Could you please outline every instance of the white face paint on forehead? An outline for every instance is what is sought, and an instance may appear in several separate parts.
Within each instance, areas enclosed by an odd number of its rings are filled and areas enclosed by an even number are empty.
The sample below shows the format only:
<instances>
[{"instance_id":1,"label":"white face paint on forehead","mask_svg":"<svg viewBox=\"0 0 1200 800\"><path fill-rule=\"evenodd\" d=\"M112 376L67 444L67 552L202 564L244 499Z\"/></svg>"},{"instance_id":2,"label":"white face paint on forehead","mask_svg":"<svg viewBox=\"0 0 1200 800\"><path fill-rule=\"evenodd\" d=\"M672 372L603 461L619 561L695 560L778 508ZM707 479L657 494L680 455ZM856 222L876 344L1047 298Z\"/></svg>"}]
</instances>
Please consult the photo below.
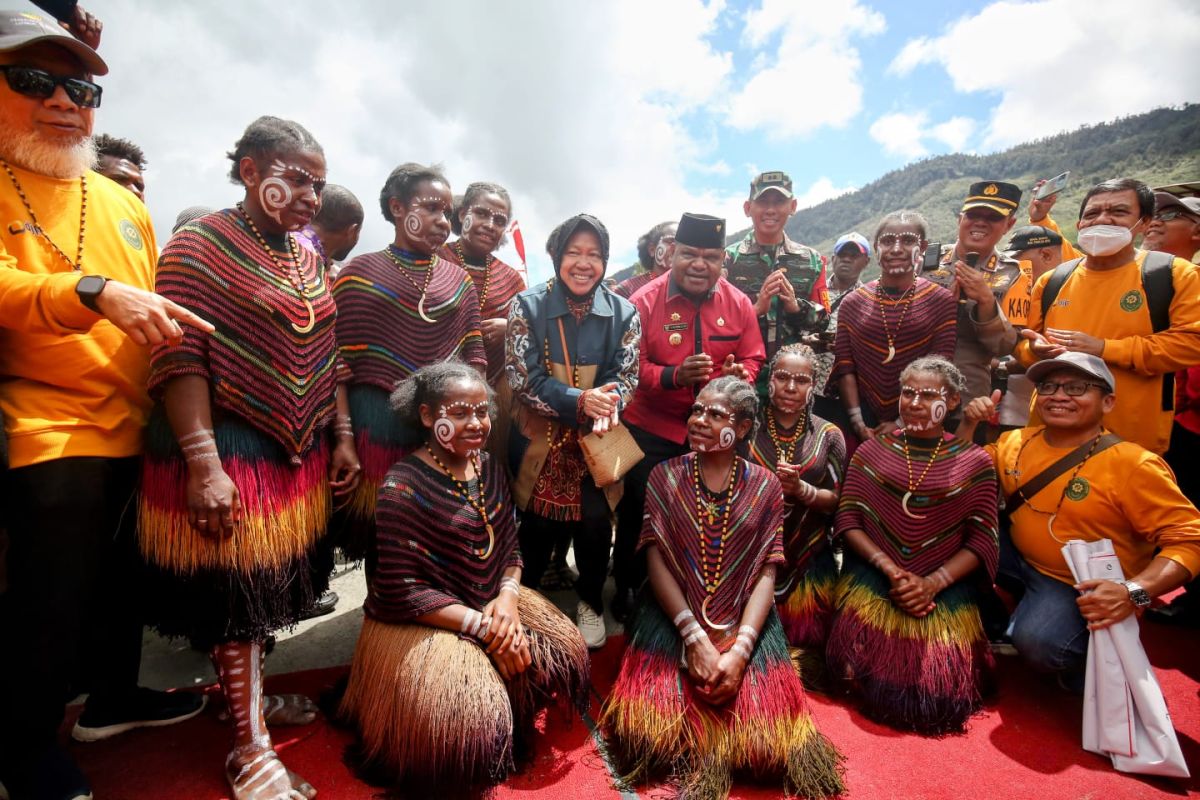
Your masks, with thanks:
<instances>
[{"instance_id":1,"label":"white face paint on forehead","mask_svg":"<svg viewBox=\"0 0 1200 800\"><path fill-rule=\"evenodd\" d=\"M316 175L310 172L306 169L296 164L286 163L281 158L276 158L273 162L269 170L269 174L274 176L279 177L290 171L295 172L315 183L319 181Z\"/></svg>"}]
</instances>

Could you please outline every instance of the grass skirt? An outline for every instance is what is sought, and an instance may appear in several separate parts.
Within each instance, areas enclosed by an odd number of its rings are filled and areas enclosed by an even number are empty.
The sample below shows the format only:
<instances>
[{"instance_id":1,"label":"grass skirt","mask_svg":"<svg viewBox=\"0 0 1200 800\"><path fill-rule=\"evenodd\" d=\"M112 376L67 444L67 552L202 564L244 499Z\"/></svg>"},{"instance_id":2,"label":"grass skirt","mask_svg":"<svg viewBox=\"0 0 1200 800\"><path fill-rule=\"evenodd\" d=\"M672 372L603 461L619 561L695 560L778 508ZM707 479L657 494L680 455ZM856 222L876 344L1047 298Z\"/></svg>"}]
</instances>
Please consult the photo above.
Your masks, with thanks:
<instances>
[{"instance_id":1,"label":"grass skirt","mask_svg":"<svg viewBox=\"0 0 1200 800\"><path fill-rule=\"evenodd\" d=\"M823 797L842 793L841 755L816 728L807 708L804 690L792 666L778 616L769 614L736 696L723 707L712 707L695 695L690 677L679 668L682 644L675 627L651 599L642 603L631 623L629 643L617 679L603 709L601 722L623 781L633 784L666 777L672 780L678 797L690 800L714 800L728 796L734 773L743 773L759 782L778 782L787 796Z\"/></svg>"},{"instance_id":2,"label":"grass skirt","mask_svg":"<svg viewBox=\"0 0 1200 800\"><path fill-rule=\"evenodd\" d=\"M376 784L392 786L413 797L469 796L503 781L528 750L538 712L553 703L569 703L579 710L587 708L591 665L585 644L573 623L537 592L521 587L519 601L520 616L530 638L532 663L524 673L506 684L481 646L452 632L423 625L393 625L365 618L339 714L358 734L351 761L365 778Z\"/></svg>"},{"instance_id":3,"label":"grass skirt","mask_svg":"<svg viewBox=\"0 0 1200 800\"><path fill-rule=\"evenodd\" d=\"M349 406L355 434L355 445L362 469L360 481L355 490L336 511L330 525L332 546L340 548L347 559L362 560L372 548L375 532L375 510L379 488L391 467L410 452L412 448L400 446L404 432L395 412L388 406L389 393L373 385L350 385L348 391Z\"/></svg>"},{"instance_id":4,"label":"grass skirt","mask_svg":"<svg viewBox=\"0 0 1200 800\"><path fill-rule=\"evenodd\" d=\"M160 406L153 413L148 426L139 507L139 545L150 568L147 622L167 636L187 636L202 647L226 641L261 641L277 629L295 624L304 610L326 589L333 558L322 540L331 506L327 475L329 454L323 443L306 453L296 466L276 441L230 414L214 423L214 434L224 470L238 488L244 516L230 539L207 538L190 527L186 497L187 467Z\"/></svg>"},{"instance_id":5,"label":"grass skirt","mask_svg":"<svg viewBox=\"0 0 1200 800\"><path fill-rule=\"evenodd\" d=\"M828 667L835 678L851 681L861 696L863 714L891 727L931 735L963 732L968 719L982 707L983 697L991 691L993 662L976 603L974 589L969 583L957 582L936 596L934 611L922 618L913 617L896 606L887 595L891 585L881 572L848 553L837 589L837 612L827 646Z\"/></svg>"},{"instance_id":6,"label":"grass skirt","mask_svg":"<svg viewBox=\"0 0 1200 800\"><path fill-rule=\"evenodd\" d=\"M783 595L776 594L776 607L793 660L806 687L812 689L823 689L825 685L825 648L834 614L834 601L838 575L837 565L831 548L824 546L803 565L801 574L790 581L792 587Z\"/></svg>"}]
</instances>

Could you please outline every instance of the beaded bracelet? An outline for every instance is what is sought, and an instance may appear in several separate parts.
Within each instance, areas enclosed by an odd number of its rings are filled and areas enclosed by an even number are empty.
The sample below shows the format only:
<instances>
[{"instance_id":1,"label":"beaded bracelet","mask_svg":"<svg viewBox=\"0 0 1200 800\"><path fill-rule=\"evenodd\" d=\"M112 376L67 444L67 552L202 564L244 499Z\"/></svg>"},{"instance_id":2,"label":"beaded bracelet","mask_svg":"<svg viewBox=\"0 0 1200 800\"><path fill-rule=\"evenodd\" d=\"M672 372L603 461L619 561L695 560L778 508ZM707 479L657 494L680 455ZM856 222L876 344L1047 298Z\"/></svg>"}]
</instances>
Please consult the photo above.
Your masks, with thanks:
<instances>
[{"instance_id":1,"label":"beaded bracelet","mask_svg":"<svg viewBox=\"0 0 1200 800\"><path fill-rule=\"evenodd\" d=\"M944 565L942 565L935 571L934 575L939 576L940 580L943 582L940 588L944 589L952 584L953 580L949 573L946 569Z\"/></svg>"},{"instance_id":2,"label":"beaded bracelet","mask_svg":"<svg viewBox=\"0 0 1200 800\"><path fill-rule=\"evenodd\" d=\"M219 461L219 454L214 452L210 452L206 453L201 453L189 455L185 458L186 462L190 463L209 460Z\"/></svg>"}]
</instances>

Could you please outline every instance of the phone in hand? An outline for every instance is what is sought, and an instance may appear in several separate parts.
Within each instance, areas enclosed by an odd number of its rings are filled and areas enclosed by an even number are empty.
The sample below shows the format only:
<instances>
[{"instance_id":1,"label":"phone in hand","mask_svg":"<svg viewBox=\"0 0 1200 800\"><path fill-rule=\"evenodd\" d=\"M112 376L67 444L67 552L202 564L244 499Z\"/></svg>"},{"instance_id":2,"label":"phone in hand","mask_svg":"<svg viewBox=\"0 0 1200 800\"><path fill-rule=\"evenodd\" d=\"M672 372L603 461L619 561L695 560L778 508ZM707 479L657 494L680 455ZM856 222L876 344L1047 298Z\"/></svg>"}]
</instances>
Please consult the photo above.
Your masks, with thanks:
<instances>
[{"instance_id":1,"label":"phone in hand","mask_svg":"<svg viewBox=\"0 0 1200 800\"><path fill-rule=\"evenodd\" d=\"M920 272L927 272L936 270L940 267L941 249L941 243L937 242L928 242L923 257L920 268Z\"/></svg>"},{"instance_id":2,"label":"phone in hand","mask_svg":"<svg viewBox=\"0 0 1200 800\"><path fill-rule=\"evenodd\" d=\"M1061 192L1067 185L1070 172L1066 171L1046 181L1037 191L1034 196L1034 200L1042 200Z\"/></svg>"}]
</instances>

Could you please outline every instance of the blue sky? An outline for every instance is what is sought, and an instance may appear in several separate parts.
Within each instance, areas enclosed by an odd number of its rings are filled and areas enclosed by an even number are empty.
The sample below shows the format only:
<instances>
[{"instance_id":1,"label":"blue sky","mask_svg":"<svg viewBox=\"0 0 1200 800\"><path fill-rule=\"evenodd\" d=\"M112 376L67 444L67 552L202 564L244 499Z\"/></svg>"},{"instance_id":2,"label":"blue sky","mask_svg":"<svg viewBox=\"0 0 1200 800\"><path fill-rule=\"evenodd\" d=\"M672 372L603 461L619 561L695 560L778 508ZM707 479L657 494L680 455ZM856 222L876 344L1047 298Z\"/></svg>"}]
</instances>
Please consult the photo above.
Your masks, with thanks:
<instances>
[{"instance_id":1,"label":"blue sky","mask_svg":"<svg viewBox=\"0 0 1200 800\"><path fill-rule=\"evenodd\" d=\"M1200 71L1193 66L1200 35L1200 4L1193 0L957 0L946 2L871 0L441 0L437 2L224 0L184 3L149 0L89 0L84 5L105 22L101 52L111 65L95 130L137 140L148 154L147 201L162 239L180 209L191 205L228 206L238 199L224 155L255 116L272 114L301 121L325 147L329 180L354 190L368 210L360 251L380 249L394 234L377 209L378 191L391 168L405 161L442 163L454 190L481 179L507 186L525 238L531 277L543 280L551 271L541 246L556 223L581 210L597 214L611 230L614 269L633 261L638 234L687 210L723 215L733 230L744 225L741 205L755 170L784 169L805 205L857 188L919 157L954 151L988 152L1052 133L1164 106L1200 101Z\"/></svg>"}]
</instances>

